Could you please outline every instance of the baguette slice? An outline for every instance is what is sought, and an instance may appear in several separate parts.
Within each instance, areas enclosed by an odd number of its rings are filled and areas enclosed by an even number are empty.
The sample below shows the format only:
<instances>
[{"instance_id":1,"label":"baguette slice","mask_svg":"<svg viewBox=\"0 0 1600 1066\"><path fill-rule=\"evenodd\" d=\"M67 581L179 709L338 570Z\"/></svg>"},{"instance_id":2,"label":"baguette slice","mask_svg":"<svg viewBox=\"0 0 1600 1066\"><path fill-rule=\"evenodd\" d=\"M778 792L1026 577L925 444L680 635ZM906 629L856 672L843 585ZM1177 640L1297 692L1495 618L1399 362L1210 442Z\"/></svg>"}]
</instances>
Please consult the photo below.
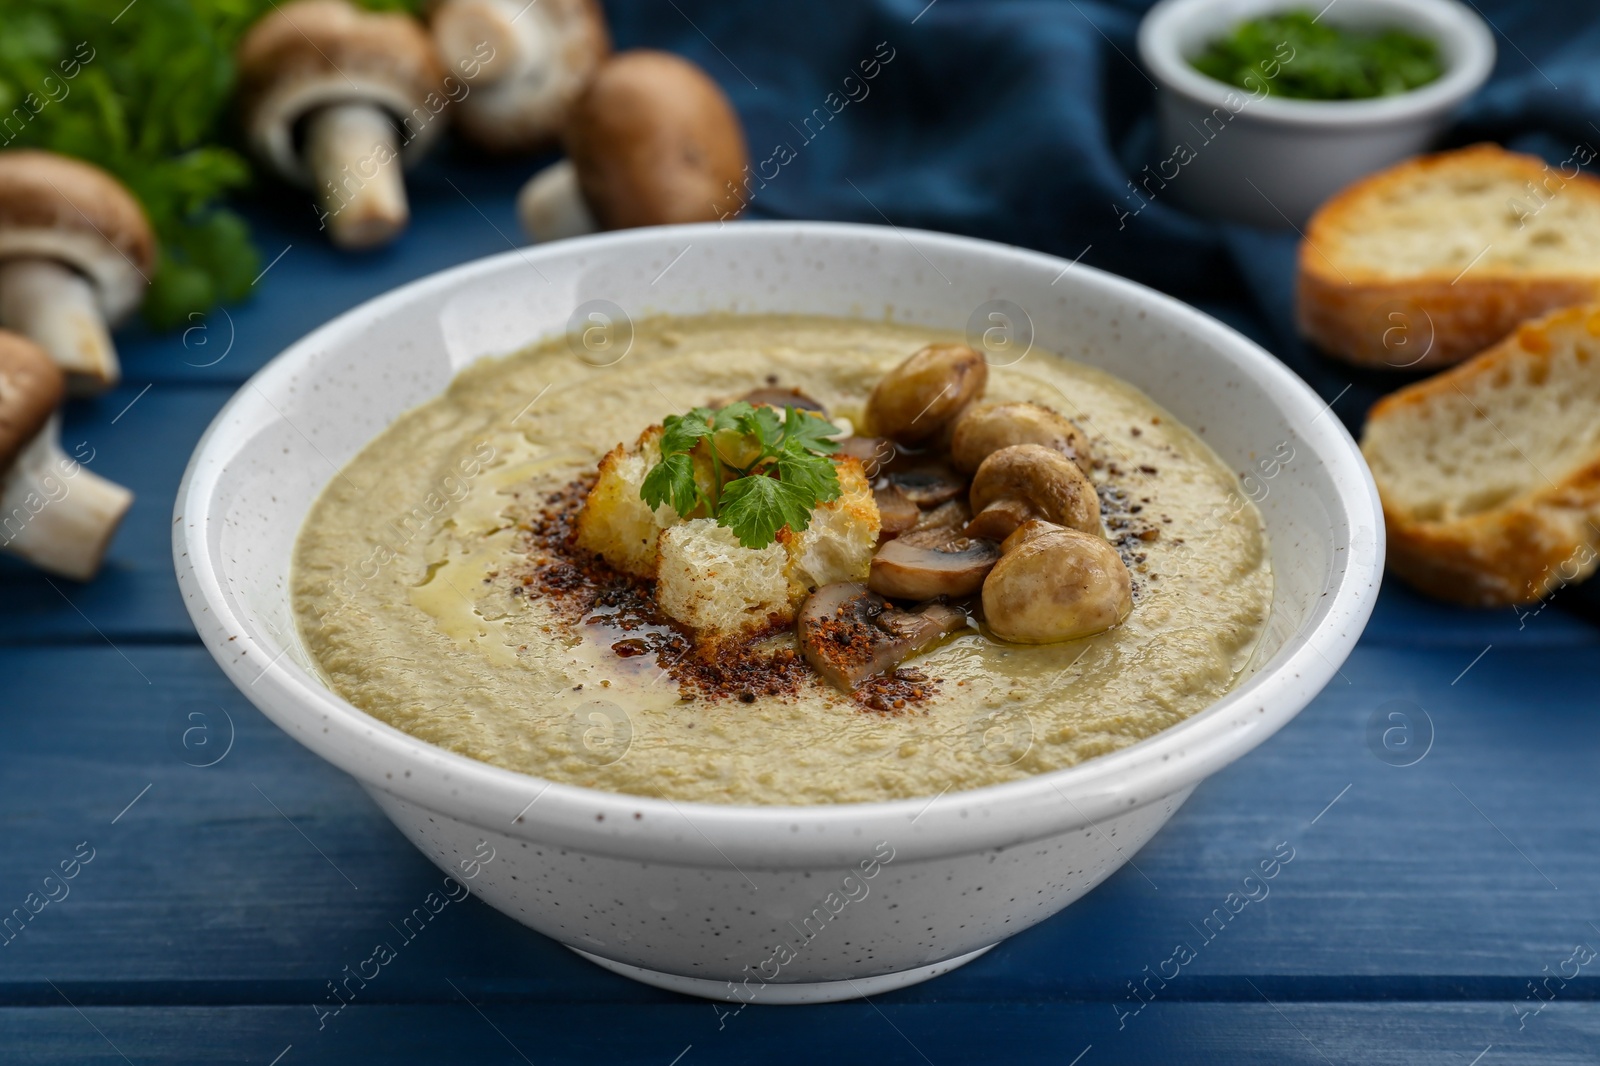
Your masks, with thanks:
<instances>
[{"instance_id":1,"label":"baguette slice","mask_svg":"<svg viewBox=\"0 0 1600 1066\"><path fill-rule=\"evenodd\" d=\"M1379 489L1388 531L1389 563L1395 573L1427 595L1478 607L1531 603L1595 571L1600 534L1600 303L1560 310L1518 328L1514 334L1464 364L1384 398L1371 410L1361 445Z\"/></svg>"},{"instance_id":2,"label":"baguette slice","mask_svg":"<svg viewBox=\"0 0 1600 1066\"><path fill-rule=\"evenodd\" d=\"M1320 208L1308 224L1299 252L1297 315L1300 332L1328 353L1361 366L1426 369L1454 364L1508 335L1519 323L1556 308L1600 299L1600 182L1577 167L1596 158L1586 145L1559 166L1486 143L1410 160L1354 183Z\"/></svg>"}]
</instances>

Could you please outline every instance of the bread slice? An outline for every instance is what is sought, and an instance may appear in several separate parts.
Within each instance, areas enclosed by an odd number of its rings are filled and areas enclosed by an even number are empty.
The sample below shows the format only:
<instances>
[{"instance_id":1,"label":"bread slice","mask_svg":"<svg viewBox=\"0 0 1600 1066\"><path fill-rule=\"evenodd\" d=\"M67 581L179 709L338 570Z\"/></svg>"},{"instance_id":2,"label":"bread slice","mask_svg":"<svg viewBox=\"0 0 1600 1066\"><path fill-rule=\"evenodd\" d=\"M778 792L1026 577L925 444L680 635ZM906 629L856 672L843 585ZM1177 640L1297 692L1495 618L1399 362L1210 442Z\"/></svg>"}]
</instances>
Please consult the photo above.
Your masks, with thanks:
<instances>
[{"instance_id":1,"label":"bread slice","mask_svg":"<svg viewBox=\"0 0 1600 1066\"><path fill-rule=\"evenodd\" d=\"M1382 399L1371 411L1361 445L1379 489L1388 530L1389 565L1396 574L1428 595L1479 607L1531 603L1595 571L1600 541L1600 307L1599 303L1560 310L1519 327L1515 333L1468 362Z\"/></svg>"},{"instance_id":2,"label":"bread slice","mask_svg":"<svg viewBox=\"0 0 1600 1066\"><path fill-rule=\"evenodd\" d=\"M1363 366L1423 369L1455 364L1506 336L1521 322L1556 308L1600 299L1600 180L1579 171L1578 164L1595 158L1586 147L1560 165L1482 144L1410 160L1357 182L1323 205L1309 222L1299 252L1297 315L1300 332L1330 354Z\"/></svg>"}]
</instances>

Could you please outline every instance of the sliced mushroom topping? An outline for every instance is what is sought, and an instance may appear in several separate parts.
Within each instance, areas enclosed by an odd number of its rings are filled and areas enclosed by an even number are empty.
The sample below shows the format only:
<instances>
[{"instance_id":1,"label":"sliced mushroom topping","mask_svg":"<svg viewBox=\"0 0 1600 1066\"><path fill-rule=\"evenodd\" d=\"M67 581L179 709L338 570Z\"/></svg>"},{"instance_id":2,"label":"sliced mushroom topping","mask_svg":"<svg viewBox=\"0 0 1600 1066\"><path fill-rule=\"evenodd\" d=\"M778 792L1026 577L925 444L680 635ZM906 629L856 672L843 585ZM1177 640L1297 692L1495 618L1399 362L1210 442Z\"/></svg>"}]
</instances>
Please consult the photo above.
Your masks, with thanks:
<instances>
[{"instance_id":1,"label":"sliced mushroom topping","mask_svg":"<svg viewBox=\"0 0 1600 1066\"><path fill-rule=\"evenodd\" d=\"M1049 408L1029 402L972 405L955 421L950 444L951 463L956 469L968 473L974 472L986 457L1002 448L1029 443L1042 445L1060 452L1073 460L1086 475L1091 471L1088 437L1072 422Z\"/></svg>"},{"instance_id":2,"label":"sliced mushroom topping","mask_svg":"<svg viewBox=\"0 0 1600 1066\"><path fill-rule=\"evenodd\" d=\"M1041 644L1077 639L1099 633L1123 622L1132 610L1131 575L1113 547L1100 537L1036 520L1019 527L1006 541L1007 549L984 582L982 597L986 625L997 638L1020 643Z\"/></svg>"},{"instance_id":3,"label":"sliced mushroom topping","mask_svg":"<svg viewBox=\"0 0 1600 1066\"><path fill-rule=\"evenodd\" d=\"M797 636L805 659L831 684L848 694L866 679L889 672L904 661L966 625L966 616L958 609L934 603L911 612L897 609L859 583L841 582L820 587L804 603L797 619Z\"/></svg>"},{"instance_id":4,"label":"sliced mushroom topping","mask_svg":"<svg viewBox=\"0 0 1600 1066\"><path fill-rule=\"evenodd\" d=\"M957 530L963 529L971 520L972 514L966 499L956 498L921 513L916 526L917 531L938 529Z\"/></svg>"},{"instance_id":5,"label":"sliced mushroom topping","mask_svg":"<svg viewBox=\"0 0 1600 1066\"><path fill-rule=\"evenodd\" d=\"M985 458L973 478L970 502L975 516L965 529L966 535L1002 541L1028 519L1041 519L1097 536L1101 534L1099 502L1094 487L1076 464L1060 452L1039 444L1020 444L1000 449Z\"/></svg>"},{"instance_id":6,"label":"sliced mushroom topping","mask_svg":"<svg viewBox=\"0 0 1600 1066\"><path fill-rule=\"evenodd\" d=\"M896 445L885 437L861 436L847 436L838 442L837 456L853 456L862 463L864 473L870 479L877 477L882 468L894 460L897 454Z\"/></svg>"},{"instance_id":7,"label":"sliced mushroom topping","mask_svg":"<svg viewBox=\"0 0 1600 1066\"><path fill-rule=\"evenodd\" d=\"M927 345L883 376L872 392L866 410L867 420L872 431L906 444L914 444L935 438L968 403L983 394L987 379L987 364L982 355L965 345Z\"/></svg>"},{"instance_id":8,"label":"sliced mushroom topping","mask_svg":"<svg viewBox=\"0 0 1600 1066\"><path fill-rule=\"evenodd\" d=\"M993 541L970 538L954 528L913 530L881 545L872 561L869 585L873 591L899 599L918 601L944 596L958 599L978 591L987 575L1000 558L1000 552Z\"/></svg>"},{"instance_id":9,"label":"sliced mushroom topping","mask_svg":"<svg viewBox=\"0 0 1600 1066\"><path fill-rule=\"evenodd\" d=\"M917 505L894 484L890 483L874 490L875 501L880 515L880 538L892 538L915 528L923 514Z\"/></svg>"},{"instance_id":10,"label":"sliced mushroom topping","mask_svg":"<svg viewBox=\"0 0 1600 1066\"><path fill-rule=\"evenodd\" d=\"M743 401L756 406L764 405L778 408L793 407L799 410L809 410L825 416L827 411L822 404L806 395L797 388L785 388L774 386L753 389L738 398Z\"/></svg>"},{"instance_id":11,"label":"sliced mushroom topping","mask_svg":"<svg viewBox=\"0 0 1600 1066\"><path fill-rule=\"evenodd\" d=\"M934 460L919 460L889 469L886 474L888 481L901 491L919 508L931 508L962 496L967 491L967 481L944 463Z\"/></svg>"}]
</instances>

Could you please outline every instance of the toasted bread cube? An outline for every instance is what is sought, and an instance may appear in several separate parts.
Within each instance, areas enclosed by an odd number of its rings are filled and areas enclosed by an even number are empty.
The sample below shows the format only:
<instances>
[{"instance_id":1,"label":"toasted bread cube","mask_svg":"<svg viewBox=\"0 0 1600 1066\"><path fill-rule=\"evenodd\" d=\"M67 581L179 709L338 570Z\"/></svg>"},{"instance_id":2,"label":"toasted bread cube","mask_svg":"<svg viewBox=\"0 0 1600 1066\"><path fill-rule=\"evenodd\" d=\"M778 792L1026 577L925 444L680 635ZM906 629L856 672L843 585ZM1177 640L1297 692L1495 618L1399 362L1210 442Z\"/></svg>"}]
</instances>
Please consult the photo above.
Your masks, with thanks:
<instances>
[{"instance_id":1,"label":"toasted bread cube","mask_svg":"<svg viewBox=\"0 0 1600 1066\"><path fill-rule=\"evenodd\" d=\"M647 578L656 576L658 556L657 541L660 531L679 520L669 504L653 509L639 495L645 477L660 457L661 426L652 426L631 446L620 444L601 460L597 482L589 494L577 520L576 542L581 548L602 558L611 567L633 575Z\"/></svg>"},{"instance_id":2,"label":"toasted bread cube","mask_svg":"<svg viewBox=\"0 0 1600 1066\"><path fill-rule=\"evenodd\" d=\"M787 573L788 555L783 545L775 542L757 550L741 546L733 532L707 517L676 524L660 533L656 599L660 610L705 638L718 639L734 637L793 617Z\"/></svg>"},{"instance_id":3,"label":"toasted bread cube","mask_svg":"<svg viewBox=\"0 0 1600 1066\"><path fill-rule=\"evenodd\" d=\"M867 581L881 526L881 520L870 483L858 459L847 457L835 464L842 495L816 508L806 530L794 533L786 529L778 534L789 555L787 570L793 604L798 607L813 588L839 581Z\"/></svg>"},{"instance_id":4,"label":"toasted bread cube","mask_svg":"<svg viewBox=\"0 0 1600 1066\"><path fill-rule=\"evenodd\" d=\"M774 543L758 550L742 547L731 530L717 526L713 519L697 519L672 526L660 534L656 598L661 611L709 639L728 639L774 624L789 623L812 588L837 581L866 579L881 523L870 485L856 459L846 459L838 465L842 496L813 510L808 528L798 534L784 528Z\"/></svg>"}]
</instances>

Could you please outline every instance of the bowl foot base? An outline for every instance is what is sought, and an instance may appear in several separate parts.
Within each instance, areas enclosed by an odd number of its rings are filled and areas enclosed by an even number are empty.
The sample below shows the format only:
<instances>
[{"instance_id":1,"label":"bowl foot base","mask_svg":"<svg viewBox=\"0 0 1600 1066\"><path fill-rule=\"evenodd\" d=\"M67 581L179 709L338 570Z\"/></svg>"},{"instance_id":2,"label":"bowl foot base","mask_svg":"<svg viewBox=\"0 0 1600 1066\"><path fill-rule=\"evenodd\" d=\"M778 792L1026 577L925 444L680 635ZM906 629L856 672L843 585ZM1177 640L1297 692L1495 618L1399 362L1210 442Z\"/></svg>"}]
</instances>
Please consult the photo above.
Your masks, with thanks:
<instances>
[{"instance_id":1,"label":"bowl foot base","mask_svg":"<svg viewBox=\"0 0 1600 1066\"><path fill-rule=\"evenodd\" d=\"M607 959L576 948L569 949L605 969L648 985L684 994L730 1002L776 1005L789 1005L836 1002L870 996L910 986L947 973L983 955L995 945L989 945L971 952L930 965L887 974L846 980L802 983L749 983L747 994L741 995L734 990L744 990L746 985L708 979L688 977L651 970Z\"/></svg>"}]
</instances>

